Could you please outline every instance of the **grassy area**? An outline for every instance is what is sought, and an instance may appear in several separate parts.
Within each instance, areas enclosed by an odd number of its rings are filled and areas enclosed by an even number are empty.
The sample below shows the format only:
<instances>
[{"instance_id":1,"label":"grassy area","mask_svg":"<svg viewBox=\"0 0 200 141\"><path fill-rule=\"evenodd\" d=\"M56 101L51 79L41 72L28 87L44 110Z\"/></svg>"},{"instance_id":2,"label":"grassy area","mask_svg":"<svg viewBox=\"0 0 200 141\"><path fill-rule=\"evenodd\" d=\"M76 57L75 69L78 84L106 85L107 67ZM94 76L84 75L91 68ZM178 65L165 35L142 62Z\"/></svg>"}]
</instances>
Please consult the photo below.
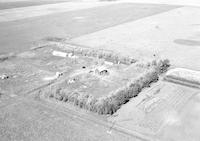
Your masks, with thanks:
<instances>
[{"instance_id":1,"label":"grassy area","mask_svg":"<svg viewBox=\"0 0 200 141\"><path fill-rule=\"evenodd\" d=\"M135 78L125 86L120 88L104 97L97 98L92 95L88 94L87 95L76 92L72 92L71 94L65 94L69 92L65 90L67 89L58 88L53 90L49 96L65 102L70 102L82 108L101 114L112 114L116 112L122 105L128 102L131 98L135 97L141 92L143 88L148 87L154 82L157 82L160 74L166 71L169 66L169 62L166 60L163 61L161 60L157 62L153 61L151 66L149 66L149 70L148 70L136 78Z\"/></svg>"},{"instance_id":2,"label":"grassy area","mask_svg":"<svg viewBox=\"0 0 200 141\"><path fill-rule=\"evenodd\" d=\"M118 87L112 87L115 88L111 91L104 91L99 90L98 93L102 96L96 97L90 90L86 89L87 92L83 92L82 93L83 89L79 90L80 85L84 86L84 83L89 83L91 87L96 87L104 89L105 88L98 85L93 85L94 82L89 79L84 75L91 75L86 73L78 76L86 80L79 82L72 82L75 84L72 88L68 82L70 76L68 75L61 83L57 83L39 92L46 97L54 98L61 101L65 102L69 102L75 105L88 110L95 112L99 114L112 114L116 112L122 105L128 102L131 98L135 97L146 87L150 87L151 83L157 82L159 78L159 75L163 73L167 70L170 65L168 60L154 60L149 62L143 63L135 60L130 57L124 57L117 54L104 51L100 51L82 48L65 48L65 51L69 53L71 52L75 55L87 56L91 58L99 59L103 59L111 61L118 67L120 63L124 63L124 66L132 66L134 69L132 73L136 73L136 75L132 75L130 71L124 71L124 73L129 73L123 78L117 79L113 79L110 77L101 77L100 80L107 78L111 79L116 83L119 83ZM121 83L122 79L128 78L131 77L127 83ZM116 71L118 77L123 74L117 73L120 71ZM96 78L93 73L91 76ZM102 95L101 92L107 92ZM141 72L137 73L137 70ZM119 72L123 72L123 70ZM110 87L111 85L107 85Z\"/></svg>"}]
</instances>

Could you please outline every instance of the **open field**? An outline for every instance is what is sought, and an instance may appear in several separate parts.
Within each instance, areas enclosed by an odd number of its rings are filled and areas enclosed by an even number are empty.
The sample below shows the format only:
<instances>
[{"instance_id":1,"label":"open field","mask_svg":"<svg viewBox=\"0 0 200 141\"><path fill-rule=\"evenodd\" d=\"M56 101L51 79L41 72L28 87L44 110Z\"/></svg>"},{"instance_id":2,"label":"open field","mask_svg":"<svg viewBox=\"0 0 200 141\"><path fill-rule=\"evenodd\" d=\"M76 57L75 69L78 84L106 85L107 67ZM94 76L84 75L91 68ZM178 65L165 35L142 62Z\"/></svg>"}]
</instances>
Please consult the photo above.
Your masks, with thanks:
<instances>
[{"instance_id":1,"label":"open field","mask_svg":"<svg viewBox=\"0 0 200 141\"><path fill-rule=\"evenodd\" d=\"M54 37L71 39L77 37L87 34L95 32L103 29L121 24L132 21L138 20L146 17L164 12L177 8L177 6L140 4L124 3L121 4L117 3L116 4L92 3L68 3L64 5L58 4L55 6L42 6L31 8L27 7L17 11L12 9L7 9L12 12L5 13L5 11L2 16L4 22L0 22L0 45L1 43L0 53L6 53L15 51L20 52L27 50L36 42L45 38L50 37ZM70 9L75 11L69 11ZM51 14L48 14L50 10Z\"/></svg>"},{"instance_id":2,"label":"open field","mask_svg":"<svg viewBox=\"0 0 200 141\"><path fill-rule=\"evenodd\" d=\"M40 97L48 98L53 97L59 100L67 102L68 101L83 108L102 114L112 114L131 98L137 96L144 87L149 87L151 83L156 82L158 79L160 74L166 71L169 66L169 62L157 60L147 62L141 62L130 57L124 57L111 51L101 50L92 50L88 48L82 48L60 43L57 45L48 45L44 47L35 49L31 51L18 54L1 62L0 73L9 76L0 81L2 90L8 93L13 92L17 94L25 94L42 85L50 85L46 87L38 90Z\"/></svg>"},{"instance_id":3,"label":"open field","mask_svg":"<svg viewBox=\"0 0 200 141\"><path fill-rule=\"evenodd\" d=\"M47 104L42 104L51 101L53 107L61 100L61 107L64 108L65 102L69 102L68 108L72 105L77 105L82 108L102 114L113 114L117 110L131 98L137 96L144 87L149 87L151 83L156 82L160 73L165 72L168 66L168 62L162 64L159 60L147 63L138 61L130 57L124 57L119 54L112 51L104 50L98 50L98 51L88 48L81 48L73 45L54 42L44 46L33 48L32 50L16 54L12 54L7 57L4 55L0 61L1 65L0 70L1 77L0 82L1 101L0 108L2 108L1 120L0 120L2 128L0 129L1 137L7 139L8 134L11 139L20 139L24 138L31 139L24 135L17 134L32 134L31 138L38 136L38 130L43 130L43 124L37 130L33 124L29 124L29 120L20 120L21 118L26 119L28 115L31 115L31 121L40 122L47 125L51 128L56 124L56 131L58 128L58 124L56 121L51 127L48 120L44 123L42 115L38 116L38 108L49 113L48 110L36 105L40 104L45 106ZM30 109L35 115L29 114L16 116L15 110L20 114ZM102 120L106 121L105 125L110 124L105 117L95 117L98 122ZM94 107L94 109L84 106L84 101ZM94 118L92 113L86 113L85 117L89 116ZM15 114L15 123L9 122L12 118ZM16 125L16 129L11 128L11 124ZM25 133L23 129L26 125L28 129ZM56 138L63 139L63 136L59 137L55 134ZM28 105L27 109L21 108L25 105ZM64 57L58 53L66 53ZM108 103L111 99L116 101ZM63 128L59 123L59 128L65 129ZM49 134L55 130L52 128ZM77 111L81 113L80 109L76 109ZM79 140L81 135L75 139ZM67 122L61 118L62 122ZM36 121L35 117L39 117ZM4 121L8 119L8 123ZM17 129L18 133L14 133ZM71 135L66 138L71 138ZM50 136L46 134L49 138Z\"/></svg>"},{"instance_id":4,"label":"open field","mask_svg":"<svg viewBox=\"0 0 200 141\"><path fill-rule=\"evenodd\" d=\"M71 0L11 0L13 1L9 0L11 1L7 0L0 0L0 10L6 9L17 8L21 7L34 6L40 5L51 4L64 2L68 2ZM73 0L74 2L77 0Z\"/></svg>"},{"instance_id":5,"label":"open field","mask_svg":"<svg viewBox=\"0 0 200 141\"><path fill-rule=\"evenodd\" d=\"M127 128L131 130L135 130L142 133L149 134L153 136L156 136L164 127L168 125L179 124L178 122L181 122L179 118L179 114L181 113L182 109L185 105L193 96L197 95L199 90L173 83L171 83L164 81L159 81L150 88L148 88L142 92L139 96L134 99L131 99L131 101L125 105L123 105L121 109L116 112L114 116L109 119L111 121L116 125L120 125Z\"/></svg>"},{"instance_id":6,"label":"open field","mask_svg":"<svg viewBox=\"0 0 200 141\"><path fill-rule=\"evenodd\" d=\"M0 140L7 141L15 140L64 141L68 140L73 141L149 141L190 140L199 141L199 96L200 92L199 73L200 68L199 55L199 29L200 19L198 3L194 8L195 0L188 1L154 0L150 4L145 0L137 0L97 1L85 0L81 2L64 0L7 0L0 0L0 128Z\"/></svg>"},{"instance_id":7,"label":"open field","mask_svg":"<svg viewBox=\"0 0 200 141\"><path fill-rule=\"evenodd\" d=\"M35 105L43 105L49 107L59 107L62 109L68 108L73 109L82 117L99 122L106 122L104 126L108 124L107 132L115 131L116 128L120 128L138 133L141 138L161 138L168 139L162 131L167 127L172 124L176 124L177 115L189 100L189 99L197 94L198 90L172 83L166 82L159 78L160 74L166 72L169 65L168 61L155 60L147 62L136 60L130 56L125 57L116 52L105 50L95 50L90 48L77 46L72 44L65 43L58 38L48 38L49 43L43 46L37 47L25 52L14 54L7 57L3 56L1 63L0 73L6 75L0 80L1 100L0 108L3 108L1 117L4 128L0 129L1 132L7 132L11 138L28 138L25 136L20 136L12 132L16 132L10 127L12 123L16 126L16 130L22 134L32 134L31 138L38 136L38 130L42 130L45 123L51 129L48 134L54 131L53 126L58 130L63 129L69 133L68 128L64 128L63 126L56 122L49 124L51 117L44 121L43 113L38 116L38 107L41 111L45 110L49 115L49 109ZM16 116L16 112L12 111L15 103L18 109L14 108L20 113L30 110L35 114L29 117L36 124L40 122L44 123L36 130L35 125L29 124L29 120L21 121L21 116ZM69 124L61 115L54 117L59 120L64 124ZM111 116L98 116L87 111L97 112L99 114L105 114ZM7 122L3 123L4 120L12 120L13 115L15 115L15 124L11 122ZM26 132L23 131L24 126L29 126ZM56 134L56 138L62 139L66 137L60 136L59 138ZM25 119L31 114L26 115L22 114ZM25 105L29 106L26 109L21 108ZM81 134L75 139L80 140ZM36 116L40 118L36 120ZM68 139L72 136L67 136ZM2 136L6 139L8 137ZM74 106L78 107L74 109Z\"/></svg>"}]
</instances>

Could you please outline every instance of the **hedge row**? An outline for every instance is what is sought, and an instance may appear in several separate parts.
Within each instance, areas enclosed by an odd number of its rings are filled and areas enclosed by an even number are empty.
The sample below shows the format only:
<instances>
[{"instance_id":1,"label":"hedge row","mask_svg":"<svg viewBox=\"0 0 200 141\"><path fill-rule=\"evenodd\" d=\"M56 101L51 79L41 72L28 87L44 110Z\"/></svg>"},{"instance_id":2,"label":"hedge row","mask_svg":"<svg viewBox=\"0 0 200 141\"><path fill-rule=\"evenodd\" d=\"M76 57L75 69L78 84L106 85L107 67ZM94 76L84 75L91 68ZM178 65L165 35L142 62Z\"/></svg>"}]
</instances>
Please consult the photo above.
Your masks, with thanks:
<instances>
[{"instance_id":1,"label":"hedge row","mask_svg":"<svg viewBox=\"0 0 200 141\"><path fill-rule=\"evenodd\" d=\"M83 56L94 57L100 59L105 59L106 61L110 61L116 64L119 63L125 64L129 65L134 63L138 61L130 57L128 57L120 56L119 54L111 52L111 51L102 50L98 50L89 48L85 48L70 46L71 47L67 46L66 46L65 50L69 53L71 53Z\"/></svg>"},{"instance_id":2,"label":"hedge row","mask_svg":"<svg viewBox=\"0 0 200 141\"><path fill-rule=\"evenodd\" d=\"M158 81L159 77L159 74L165 72L170 65L168 60L164 60L164 61L160 60L159 62L154 61L149 64L146 64L145 67L149 67L146 72L145 72L130 82L124 87L120 88L114 92L111 93L107 96L99 98L96 98L91 95L88 94L88 95L75 92L68 92L67 89L59 88L57 88L53 91L51 91L50 97L53 97L61 101L74 103L73 104L91 111L96 112L99 114L112 114L116 112L122 105L128 102L131 98L135 97L141 92L143 88L148 87L154 82Z\"/></svg>"}]
</instances>

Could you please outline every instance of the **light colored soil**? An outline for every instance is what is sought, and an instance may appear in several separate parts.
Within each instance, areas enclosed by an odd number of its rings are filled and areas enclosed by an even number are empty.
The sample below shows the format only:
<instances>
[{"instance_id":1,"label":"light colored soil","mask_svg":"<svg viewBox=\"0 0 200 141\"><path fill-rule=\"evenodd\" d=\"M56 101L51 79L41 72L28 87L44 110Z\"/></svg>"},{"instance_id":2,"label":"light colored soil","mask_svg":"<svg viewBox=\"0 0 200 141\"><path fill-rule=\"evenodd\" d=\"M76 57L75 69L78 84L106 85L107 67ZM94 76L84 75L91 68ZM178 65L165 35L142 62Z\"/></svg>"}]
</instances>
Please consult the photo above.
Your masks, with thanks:
<instances>
[{"instance_id":1,"label":"light colored soil","mask_svg":"<svg viewBox=\"0 0 200 141\"><path fill-rule=\"evenodd\" d=\"M62 1L62 3L64 2L75 1L73 2L78 1L80 0L12 0L14 1L10 0L6 0L4 1L0 0L0 10L6 9L17 8L22 7L35 6L49 4L61 3Z\"/></svg>"},{"instance_id":2,"label":"light colored soil","mask_svg":"<svg viewBox=\"0 0 200 141\"><path fill-rule=\"evenodd\" d=\"M106 28L135 20L156 14L176 8L176 6L157 5L139 4L121 3L123 4L112 4L108 6L101 6L89 9L81 10L77 11L60 13L56 13L49 15L38 17L31 18L15 21L10 22L0 23L0 44L2 45L0 49L0 53L16 52L21 52L27 50L31 47L32 43L37 42L42 39L49 37L68 38L74 38L83 35L102 30ZM63 5L64 11L69 9ZM67 4L70 10L74 8L69 6L70 4ZM29 16L32 15L28 12L25 13ZM91 6L95 6L95 4L90 4ZM13 15L16 16L15 10ZM79 8L84 6L76 6ZM20 14L23 18L24 14ZM13 20L17 18L12 17ZM38 13L40 16L41 12ZM41 7L38 9L41 10Z\"/></svg>"},{"instance_id":3,"label":"light colored soil","mask_svg":"<svg viewBox=\"0 0 200 141\"><path fill-rule=\"evenodd\" d=\"M14 140L18 141L25 140L50 141L54 141L56 140L63 141L67 140L74 141L125 141L133 139L137 141L140 139L121 133L117 132L113 130L111 134L107 134L108 127L103 126L100 124L95 123L88 120L84 120L85 115L81 115L81 119L75 114L66 108L60 106L55 104L46 105L44 102L38 102L30 100L24 100L9 104L5 107L0 107L0 136L1 140L5 141Z\"/></svg>"},{"instance_id":4,"label":"light colored soil","mask_svg":"<svg viewBox=\"0 0 200 141\"><path fill-rule=\"evenodd\" d=\"M166 12L155 15L135 21L123 24L100 31L95 33L89 34L75 39L74 38L72 42L79 44L88 46L96 48L101 48L115 50L125 54L140 58L146 57L146 59L157 57L161 57L168 58L172 65L180 67L192 69L196 70L200 70L200 62L196 60L200 60L200 54L199 56L200 49L198 43L200 39L199 36L199 32L198 28L200 24L200 8L194 7L182 7Z\"/></svg>"},{"instance_id":5,"label":"light colored soil","mask_svg":"<svg viewBox=\"0 0 200 141\"><path fill-rule=\"evenodd\" d=\"M133 130L147 134L155 135L167 125L173 125L178 124L180 116L181 115L179 115L185 105L198 91L198 89L194 89L187 87L171 83L160 81L152 86L151 88L145 90L137 97L133 99L116 112L113 117L110 117L110 121L112 121L115 125L119 125L123 127L128 129Z\"/></svg>"},{"instance_id":6,"label":"light colored soil","mask_svg":"<svg viewBox=\"0 0 200 141\"><path fill-rule=\"evenodd\" d=\"M195 71L182 68L176 68L171 70L166 74L166 78L171 78L177 80L175 79L182 81L183 81L194 84L194 85L197 84L195 85L200 85L200 73L199 71Z\"/></svg>"},{"instance_id":7,"label":"light colored soil","mask_svg":"<svg viewBox=\"0 0 200 141\"><path fill-rule=\"evenodd\" d=\"M200 124L198 119L200 118L200 97L200 93L198 92L191 98L187 104L185 104L183 109L178 114L174 115L172 115L172 119L173 117L175 118L172 123L167 125L159 134L158 136L164 141L173 140L180 140L185 141L192 140L197 141L200 139L199 130Z\"/></svg>"},{"instance_id":8,"label":"light colored soil","mask_svg":"<svg viewBox=\"0 0 200 141\"><path fill-rule=\"evenodd\" d=\"M147 0L118 0L120 1L134 3L144 3L159 4L163 4L176 5L191 6L200 6L200 1L198 0L175 0L177 1L173 0L155 0L151 1Z\"/></svg>"}]
</instances>

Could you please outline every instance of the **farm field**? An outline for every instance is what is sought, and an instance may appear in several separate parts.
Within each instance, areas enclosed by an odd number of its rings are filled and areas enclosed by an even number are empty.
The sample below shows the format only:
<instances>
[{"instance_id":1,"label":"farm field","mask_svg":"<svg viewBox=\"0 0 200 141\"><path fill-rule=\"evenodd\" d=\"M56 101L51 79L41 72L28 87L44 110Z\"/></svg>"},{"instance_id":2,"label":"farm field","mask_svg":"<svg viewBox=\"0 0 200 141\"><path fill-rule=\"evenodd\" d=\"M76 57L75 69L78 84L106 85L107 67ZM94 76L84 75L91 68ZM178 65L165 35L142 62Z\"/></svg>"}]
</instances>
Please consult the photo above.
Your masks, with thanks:
<instances>
[{"instance_id":1,"label":"farm field","mask_svg":"<svg viewBox=\"0 0 200 141\"><path fill-rule=\"evenodd\" d=\"M141 62L130 57L125 57L112 51L100 50L93 50L93 49L77 47L73 45L62 43L57 43L45 46L11 56L8 58L2 59L0 72L6 76L5 79L0 80L1 88L4 92L24 95L40 87L37 93L42 97L49 98L53 97L58 100L71 102L76 105L102 114L111 114L118 110L122 104L126 103L131 98L137 96L144 87L149 87L151 83L155 82L159 79L158 75L166 71L169 66L169 62L166 60L154 60L147 62ZM47 86L44 88L41 86Z\"/></svg>"},{"instance_id":2,"label":"farm field","mask_svg":"<svg viewBox=\"0 0 200 141\"><path fill-rule=\"evenodd\" d=\"M149 141L154 140L158 141L181 140L186 141L190 140L199 141L199 103L200 86L199 37L199 30L200 20L198 1L193 0L171 1L156 0L151 2L146 0L128 0L106 1L78 0L74 1L62 0L0 0L0 128L0 140L7 141L35 140L42 141L91 141Z\"/></svg>"},{"instance_id":3,"label":"farm field","mask_svg":"<svg viewBox=\"0 0 200 141\"><path fill-rule=\"evenodd\" d=\"M56 3L67 2L71 0L0 0L0 10L6 9L17 8L31 6L43 5L48 4L54 4Z\"/></svg>"},{"instance_id":4,"label":"farm field","mask_svg":"<svg viewBox=\"0 0 200 141\"><path fill-rule=\"evenodd\" d=\"M154 82L158 81L158 75L166 70L169 64L166 61L166 66L163 66L163 62L159 60L154 60L149 62L145 62L136 60L131 57L125 57L112 51L106 50L96 50L89 48L77 46L70 44L59 42L50 41L48 44L34 48L32 50L14 54L1 55L0 66L1 79L0 80L0 89L1 95L0 108L2 108L1 119L1 126L4 126L0 132L6 132L12 139L17 138L24 138L24 136L19 136L11 131L13 129L9 126L13 124L19 132L28 134L33 133L32 139L37 136L38 130L42 130L44 126L39 127L39 129L35 129L35 125L29 123L29 121L24 121L19 118L27 118L29 114L21 116L17 116L18 113L25 113L30 110L36 115L29 117L33 121L37 122L41 121L45 124L43 120L45 112L40 114L39 119L36 118L39 110L49 113L49 107L61 109L64 113L73 111L71 116L75 115L85 120L91 120L101 126L106 127L107 132L110 132L110 127L112 123L107 120L107 115L111 115L119 109L122 105L126 103L132 98L137 96L144 87L149 87ZM28 126L32 129L25 132L23 131L24 126ZM69 122L58 116L55 118L67 123ZM5 120L14 120L16 123L8 122L2 123ZM52 119L47 119L46 124L52 128L49 124ZM112 128L112 135L119 131ZM125 140L131 136L136 135L132 134L127 134ZM124 129L120 129L120 133L124 134ZM59 123L55 122L51 124L57 125ZM115 94L119 98L115 100ZM114 99L109 103L108 99ZM101 116L94 113L104 114ZM23 109L24 105L26 105L26 109ZM6 136L2 136L2 138L7 138ZM13 109L17 109L17 113ZM63 126L59 125L63 130Z\"/></svg>"},{"instance_id":5,"label":"farm field","mask_svg":"<svg viewBox=\"0 0 200 141\"><path fill-rule=\"evenodd\" d=\"M109 118L110 122L111 120L116 125L120 125L127 128L131 130L136 130L145 134L149 134L151 136L158 136L165 126L169 126L179 124L183 124L180 126L184 126L179 115L180 114L182 114L182 110L186 103L193 97L197 96L199 91L200 90L188 87L187 87L174 83L169 83L171 82L161 80L155 84L150 88L145 89L139 96L134 99L133 99L128 103L122 106L121 109L117 111L113 117Z\"/></svg>"},{"instance_id":6,"label":"farm field","mask_svg":"<svg viewBox=\"0 0 200 141\"><path fill-rule=\"evenodd\" d=\"M9 56L1 56L1 62L0 73L3 74L0 79L1 101L0 107L6 107L2 112L2 119L12 119L13 115L17 116L15 112L12 112L12 103L17 102L18 112L26 112L22 105L28 105L27 110L48 110L55 108L63 113L72 112L72 116L76 116L83 120L90 120L101 125L105 126L108 133L113 132L115 135L116 129L124 132L131 131L127 136L133 135L139 138L144 139L159 138L168 139L163 131L170 132L163 127L171 128L171 124L179 122L178 115L182 113L181 110L190 99L198 94L198 88L192 88L168 81L168 77L172 79L171 76L177 75L177 71L171 71L166 77L165 73L170 65L168 60L161 60L157 59L146 61L137 60L130 56L125 57L116 52L108 50L94 50L94 49L65 42L58 39L50 39L45 45L36 47L24 52L13 54L9 54ZM21 123L36 128L33 124L21 122L20 117L15 119L15 124L23 133ZM34 122L38 113L35 111L35 115L30 117ZM64 118L57 116L55 118L68 123ZM38 132L30 129L27 133L35 132L34 138ZM10 131L10 121L3 126L7 126ZM50 117L46 122L52 128L49 122L52 122ZM45 113L39 116L42 122L45 124L42 120ZM7 116L7 111L10 111L12 116ZM185 76L189 80L191 73ZM34 109L38 104L43 106ZM196 83L195 77L193 75L194 83ZM187 74L186 69L182 71ZM61 129L66 129L59 125ZM52 124L58 124L56 121ZM43 125L40 126L42 131ZM16 135L11 132L12 136Z\"/></svg>"}]
</instances>

